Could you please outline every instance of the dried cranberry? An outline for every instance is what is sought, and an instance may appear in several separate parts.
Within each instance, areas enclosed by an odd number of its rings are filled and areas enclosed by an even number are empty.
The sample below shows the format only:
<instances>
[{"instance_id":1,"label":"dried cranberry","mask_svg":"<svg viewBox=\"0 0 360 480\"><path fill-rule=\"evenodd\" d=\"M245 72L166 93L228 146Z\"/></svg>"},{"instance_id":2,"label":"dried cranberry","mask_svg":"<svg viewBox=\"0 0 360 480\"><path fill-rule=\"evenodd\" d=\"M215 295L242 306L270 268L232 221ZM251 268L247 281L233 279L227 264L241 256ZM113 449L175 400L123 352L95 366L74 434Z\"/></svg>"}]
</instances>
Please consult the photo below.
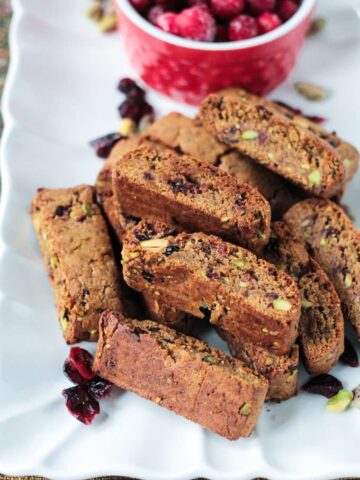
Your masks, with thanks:
<instances>
[{"instance_id":1,"label":"dried cranberry","mask_svg":"<svg viewBox=\"0 0 360 480\"><path fill-rule=\"evenodd\" d=\"M260 33L267 33L275 29L281 25L281 20L277 14L268 12L263 13L257 17L257 22L259 29Z\"/></svg>"},{"instance_id":2,"label":"dried cranberry","mask_svg":"<svg viewBox=\"0 0 360 480\"><path fill-rule=\"evenodd\" d=\"M77 383L82 383L93 378L94 376L92 369L93 357L88 351L82 348L78 347L72 347L69 356L66 360L64 364L64 372L72 382Z\"/></svg>"},{"instance_id":3,"label":"dried cranberry","mask_svg":"<svg viewBox=\"0 0 360 480\"><path fill-rule=\"evenodd\" d=\"M152 282L154 277L153 276L150 272L144 271L142 273L143 278L147 281L151 283Z\"/></svg>"},{"instance_id":4,"label":"dried cranberry","mask_svg":"<svg viewBox=\"0 0 360 480\"><path fill-rule=\"evenodd\" d=\"M314 115L304 115L305 117L306 118L314 123L319 124L321 124L325 122L326 120L326 118L322 116Z\"/></svg>"},{"instance_id":5,"label":"dried cranberry","mask_svg":"<svg viewBox=\"0 0 360 480\"><path fill-rule=\"evenodd\" d=\"M135 103L142 103L144 100L145 95L145 91L140 87L137 85L135 81L129 78L123 78L119 83L118 87L119 91L123 93Z\"/></svg>"},{"instance_id":6,"label":"dried cranberry","mask_svg":"<svg viewBox=\"0 0 360 480\"><path fill-rule=\"evenodd\" d=\"M68 215L69 212L71 208L71 206L64 206L60 205L56 207L55 212L55 216L59 216L61 217L67 215Z\"/></svg>"},{"instance_id":7,"label":"dried cranberry","mask_svg":"<svg viewBox=\"0 0 360 480\"><path fill-rule=\"evenodd\" d=\"M97 377L94 379L86 382L83 386L91 396L98 400L106 397L110 396L112 388L112 384L110 383L106 380L99 377Z\"/></svg>"},{"instance_id":8,"label":"dried cranberry","mask_svg":"<svg viewBox=\"0 0 360 480\"><path fill-rule=\"evenodd\" d=\"M177 23L177 14L173 12L167 12L158 16L156 22L156 26L162 30L168 33L174 34L175 35L179 35L179 29Z\"/></svg>"},{"instance_id":9,"label":"dried cranberry","mask_svg":"<svg viewBox=\"0 0 360 480\"><path fill-rule=\"evenodd\" d=\"M283 21L285 21L292 17L295 14L299 7L297 3L293 0L280 0L278 4L277 10L280 17Z\"/></svg>"},{"instance_id":10,"label":"dried cranberry","mask_svg":"<svg viewBox=\"0 0 360 480\"><path fill-rule=\"evenodd\" d=\"M136 10L140 12L144 12L145 11L151 6L152 0L130 0L131 3Z\"/></svg>"},{"instance_id":11,"label":"dried cranberry","mask_svg":"<svg viewBox=\"0 0 360 480\"><path fill-rule=\"evenodd\" d=\"M166 13L166 8L162 5L154 5L149 11L147 15L147 20L154 25L157 25L158 18L163 14Z\"/></svg>"},{"instance_id":12,"label":"dried cranberry","mask_svg":"<svg viewBox=\"0 0 360 480\"><path fill-rule=\"evenodd\" d=\"M210 42L214 41L216 33L216 22L209 9L201 6L196 6L185 9L177 15L176 24L180 36L198 41Z\"/></svg>"},{"instance_id":13,"label":"dried cranberry","mask_svg":"<svg viewBox=\"0 0 360 480\"><path fill-rule=\"evenodd\" d=\"M240 14L244 10L245 4L245 0L210 0L210 5L213 12L220 17L225 18L232 18Z\"/></svg>"},{"instance_id":14,"label":"dried cranberry","mask_svg":"<svg viewBox=\"0 0 360 480\"><path fill-rule=\"evenodd\" d=\"M175 245L171 246L166 247L165 251L165 255L167 256L171 256L174 252L178 252L180 249L180 247Z\"/></svg>"},{"instance_id":15,"label":"dried cranberry","mask_svg":"<svg viewBox=\"0 0 360 480\"><path fill-rule=\"evenodd\" d=\"M231 20L229 24L229 29L228 33L229 35L229 39L232 41L242 40L255 37L259 34L258 26L256 20L252 17L248 15L240 15Z\"/></svg>"},{"instance_id":16,"label":"dried cranberry","mask_svg":"<svg viewBox=\"0 0 360 480\"><path fill-rule=\"evenodd\" d=\"M278 100L274 100L274 103L282 107L283 107L292 112L299 115L302 115L302 110L298 108L295 108L288 104L282 101Z\"/></svg>"},{"instance_id":17,"label":"dried cranberry","mask_svg":"<svg viewBox=\"0 0 360 480\"><path fill-rule=\"evenodd\" d=\"M103 158L107 158L115 144L120 140L121 140L122 136L120 133L114 132L116 133L111 133L93 140L89 143L94 148L96 153L98 157Z\"/></svg>"},{"instance_id":18,"label":"dried cranberry","mask_svg":"<svg viewBox=\"0 0 360 480\"><path fill-rule=\"evenodd\" d=\"M340 361L345 364L351 367L358 367L359 365L359 360L358 355L354 347L348 338L345 338L345 348L343 353L340 357Z\"/></svg>"},{"instance_id":19,"label":"dried cranberry","mask_svg":"<svg viewBox=\"0 0 360 480\"><path fill-rule=\"evenodd\" d=\"M247 0L247 3L253 13L258 14L265 12L269 12L273 10L274 10L276 4L276 0Z\"/></svg>"},{"instance_id":20,"label":"dried cranberry","mask_svg":"<svg viewBox=\"0 0 360 480\"><path fill-rule=\"evenodd\" d=\"M77 386L69 388L63 390L62 393L66 400L66 406L69 412L77 419L83 423L87 425L91 424L95 416L99 413L100 409L98 401L90 395L84 387L78 384Z\"/></svg>"},{"instance_id":21,"label":"dried cranberry","mask_svg":"<svg viewBox=\"0 0 360 480\"><path fill-rule=\"evenodd\" d=\"M127 77L121 79L118 85L118 90L126 95L133 89L137 87L137 86L136 82L132 79Z\"/></svg>"},{"instance_id":22,"label":"dried cranberry","mask_svg":"<svg viewBox=\"0 0 360 480\"><path fill-rule=\"evenodd\" d=\"M127 99L122 102L118 108L119 113L122 119L123 118L129 118L133 120L133 121L137 123L143 115L142 110L142 105L137 102L134 102L133 99Z\"/></svg>"},{"instance_id":23,"label":"dried cranberry","mask_svg":"<svg viewBox=\"0 0 360 480\"><path fill-rule=\"evenodd\" d=\"M309 393L318 394L322 395L328 398L330 398L337 394L343 387L342 383L335 377L329 374L321 374L312 378L301 388L305 391Z\"/></svg>"}]
</instances>

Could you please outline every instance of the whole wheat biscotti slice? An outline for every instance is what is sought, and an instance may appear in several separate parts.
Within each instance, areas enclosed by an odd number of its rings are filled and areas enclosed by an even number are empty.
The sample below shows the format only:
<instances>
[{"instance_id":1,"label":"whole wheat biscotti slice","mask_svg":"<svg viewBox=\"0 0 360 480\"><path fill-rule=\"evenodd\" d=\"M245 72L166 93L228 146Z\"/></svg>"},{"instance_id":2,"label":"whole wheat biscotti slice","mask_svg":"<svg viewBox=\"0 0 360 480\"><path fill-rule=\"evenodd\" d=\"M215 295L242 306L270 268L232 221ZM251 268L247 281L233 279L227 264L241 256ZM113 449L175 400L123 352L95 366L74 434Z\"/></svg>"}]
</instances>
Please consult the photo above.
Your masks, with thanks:
<instances>
[{"instance_id":1,"label":"whole wheat biscotti slice","mask_svg":"<svg viewBox=\"0 0 360 480\"><path fill-rule=\"evenodd\" d=\"M340 298L344 317L349 320L360 338L360 233L353 225L341 207L330 201L318 199L310 199L298 203L285 214L284 219L296 235L303 240L311 250L312 254L326 272L333 283Z\"/></svg>"},{"instance_id":2,"label":"whole wheat biscotti slice","mask_svg":"<svg viewBox=\"0 0 360 480\"><path fill-rule=\"evenodd\" d=\"M108 311L102 315L100 322L100 335L94 363L94 372L125 390L129 390L198 424L211 431L231 440L249 436L254 429L263 405L268 385L266 380L243 365L243 363L226 355L219 350L211 348L203 341L181 334L151 321L127 320L121 315Z\"/></svg>"},{"instance_id":3,"label":"whole wheat biscotti slice","mask_svg":"<svg viewBox=\"0 0 360 480\"><path fill-rule=\"evenodd\" d=\"M122 251L124 277L129 286L141 292L151 292L154 296L158 296L168 305L197 317L201 313L222 331L267 347L280 354L285 353L291 348L297 337L300 308L300 295L295 283L290 277L245 249L223 241L219 238L201 233L176 233L172 228L155 220L141 221L136 228L125 237Z\"/></svg>"},{"instance_id":4,"label":"whole wheat biscotti slice","mask_svg":"<svg viewBox=\"0 0 360 480\"><path fill-rule=\"evenodd\" d=\"M184 156L180 161L177 155L160 153L146 148L140 148L121 157L113 170L113 191L123 210L137 217L154 217L169 224L175 224L188 231L203 231L207 233L219 235L223 238L246 247L259 253L268 240L271 213L269 204L259 192L249 185L240 183L233 177L213 166L207 164L194 157Z\"/></svg>"},{"instance_id":5,"label":"whole wheat biscotti slice","mask_svg":"<svg viewBox=\"0 0 360 480\"><path fill-rule=\"evenodd\" d=\"M332 146L337 152L344 166L345 172L345 181L349 181L354 175L358 169L360 157L359 153L355 147L341 138L337 136L335 132L329 132L316 123L312 121L308 118L298 113L292 108L281 102L272 101L265 98L258 97L238 88L229 88L221 91L218 93L225 95L236 95L249 100L257 104L261 104L267 108L272 109L287 117L290 121L299 126L308 130L322 139Z\"/></svg>"},{"instance_id":6,"label":"whole wheat biscotti slice","mask_svg":"<svg viewBox=\"0 0 360 480\"><path fill-rule=\"evenodd\" d=\"M344 349L344 322L339 299L334 287L326 274L317 262L310 257L303 244L292 232L284 222L272 222L271 231L269 243L264 252L264 258L293 277L297 283L302 297L302 306L299 327L299 340L306 369L312 374L326 373L335 365Z\"/></svg>"},{"instance_id":7,"label":"whole wheat biscotti slice","mask_svg":"<svg viewBox=\"0 0 360 480\"><path fill-rule=\"evenodd\" d=\"M220 142L201 125L199 119L191 119L179 113L171 113L153 123L143 134L148 138L159 142L174 149L177 153L191 155L221 168L235 177L242 183L247 183L256 188L269 201L273 217L279 217L293 205L299 198L291 191L283 179L239 152Z\"/></svg>"},{"instance_id":8,"label":"whole wheat biscotti slice","mask_svg":"<svg viewBox=\"0 0 360 480\"><path fill-rule=\"evenodd\" d=\"M98 324L100 312L108 308L122 311L123 305L119 281L119 275L115 262L111 243L105 221L95 200L95 191L94 187L84 185L73 188L63 189L39 189L32 203L31 212L35 229L53 290L60 323L67 344L85 340L95 341L98 337Z\"/></svg>"},{"instance_id":9,"label":"whole wheat biscotti slice","mask_svg":"<svg viewBox=\"0 0 360 480\"><path fill-rule=\"evenodd\" d=\"M333 147L308 130L301 127L274 110L266 107L261 102L257 104L245 98L228 95L211 94L203 102L200 109L200 117L203 125L221 141L232 146L264 166L285 178L312 195L327 197L335 196L342 187L344 179L344 167L339 155Z\"/></svg>"},{"instance_id":10,"label":"whole wheat biscotti slice","mask_svg":"<svg viewBox=\"0 0 360 480\"><path fill-rule=\"evenodd\" d=\"M266 349L251 342L247 342L226 334L225 339L229 346L231 354L235 357L239 359L247 366L267 379L269 383L269 387L266 398L267 401L281 401L286 400L296 395L298 382L299 349L296 343L287 354L281 355L277 355Z\"/></svg>"}]
</instances>

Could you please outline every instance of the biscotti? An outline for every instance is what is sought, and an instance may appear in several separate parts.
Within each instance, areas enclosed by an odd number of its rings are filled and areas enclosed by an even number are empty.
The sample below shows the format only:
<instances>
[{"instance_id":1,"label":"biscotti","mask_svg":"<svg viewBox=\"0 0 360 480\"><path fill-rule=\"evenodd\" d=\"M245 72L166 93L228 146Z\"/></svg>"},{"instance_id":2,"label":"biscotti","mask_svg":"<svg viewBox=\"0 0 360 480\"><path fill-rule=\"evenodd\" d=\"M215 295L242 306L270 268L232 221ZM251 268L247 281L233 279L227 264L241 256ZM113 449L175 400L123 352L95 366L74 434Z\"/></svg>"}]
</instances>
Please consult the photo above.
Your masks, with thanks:
<instances>
[{"instance_id":1,"label":"biscotti","mask_svg":"<svg viewBox=\"0 0 360 480\"><path fill-rule=\"evenodd\" d=\"M261 104L267 108L277 111L285 116L290 120L301 127L307 129L331 145L337 152L344 166L345 172L345 181L349 181L353 177L357 170L359 165L359 153L356 148L336 135L336 133L327 131L319 125L315 123L308 118L298 113L292 108L281 102L271 101L265 98L258 97L238 88L227 88L218 93L225 95L233 95L245 98L257 104Z\"/></svg>"},{"instance_id":2,"label":"biscotti","mask_svg":"<svg viewBox=\"0 0 360 480\"><path fill-rule=\"evenodd\" d=\"M174 229L156 221L142 221L124 239L122 255L124 277L129 286L141 292L147 291L160 298L168 305L197 317L202 314L222 331L267 347L280 354L285 353L291 348L297 338L298 324L300 313L300 295L295 283L289 276L242 248L203 233L176 233Z\"/></svg>"},{"instance_id":3,"label":"biscotti","mask_svg":"<svg viewBox=\"0 0 360 480\"><path fill-rule=\"evenodd\" d=\"M219 350L211 348L204 342L184 335L151 321L127 320L121 315L108 311L102 315L100 322L100 336L94 363L94 370L97 374L123 389L129 390L201 425L207 429L231 440L249 436L253 431L264 402L268 385L266 380L246 367L241 362L226 355Z\"/></svg>"},{"instance_id":4,"label":"biscotti","mask_svg":"<svg viewBox=\"0 0 360 480\"><path fill-rule=\"evenodd\" d=\"M296 395L298 382L299 349L296 343L292 348L289 353L282 355L275 355L269 350L249 342L244 342L239 339L227 335L226 340L229 346L231 354L242 361L245 365L266 378L269 383L269 387L266 398L267 401L284 401Z\"/></svg>"},{"instance_id":5,"label":"biscotti","mask_svg":"<svg viewBox=\"0 0 360 480\"><path fill-rule=\"evenodd\" d=\"M296 280L302 296L302 306L299 327L299 339L306 368L312 374L326 373L335 365L344 349L344 322L339 299L335 289L326 274L316 261L310 257L301 241L296 238L287 225L283 222L273 222L269 243L264 252L264 258L289 274Z\"/></svg>"},{"instance_id":6,"label":"biscotti","mask_svg":"<svg viewBox=\"0 0 360 480\"><path fill-rule=\"evenodd\" d=\"M140 148L121 157L113 170L113 191L123 210L136 217L155 217L169 224L175 224L188 231L201 231L219 236L257 252L261 251L268 240L271 214L269 204L256 189L246 184L238 183L236 179L215 167L207 164L194 157L184 156L180 160L175 154L165 154L145 148Z\"/></svg>"},{"instance_id":7,"label":"biscotti","mask_svg":"<svg viewBox=\"0 0 360 480\"><path fill-rule=\"evenodd\" d=\"M287 212L284 218L295 234L307 244L315 258L326 272L333 283L340 298L344 317L350 321L358 336L360 336L360 233L353 225L341 207L330 201L318 199L310 199L298 203Z\"/></svg>"},{"instance_id":8,"label":"biscotti","mask_svg":"<svg viewBox=\"0 0 360 480\"><path fill-rule=\"evenodd\" d=\"M237 149L259 163L290 181L310 194L325 197L330 197L335 195L341 190L344 179L344 167L338 154L334 148L311 132L291 122L281 114L264 106L261 102L257 104L244 98L230 95L220 95L212 94L203 101L200 110L200 117L203 125L221 141Z\"/></svg>"},{"instance_id":9,"label":"biscotti","mask_svg":"<svg viewBox=\"0 0 360 480\"><path fill-rule=\"evenodd\" d=\"M180 154L186 154L194 156L224 170L235 177L242 183L247 183L256 188L268 201L271 207L272 217L278 218L294 204L298 199L295 193L291 191L285 181L276 175L247 157L221 143L201 125L199 119L191 119L179 113L170 113L153 123L144 133L147 138L172 148Z\"/></svg>"},{"instance_id":10,"label":"biscotti","mask_svg":"<svg viewBox=\"0 0 360 480\"><path fill-rule=\"evenodd\" d=\"M72 343L82 340L96 340L98 336L98 323L100 313L105 309L110 308L122 311L122 302L119 281L119 275L116 267L111 243L105 221L95 200L95 187L85 186L65 189L39 189L32 203L31 214L44 260L53 289L60 323L67 343Z\"/></svg>"}]
</instances>

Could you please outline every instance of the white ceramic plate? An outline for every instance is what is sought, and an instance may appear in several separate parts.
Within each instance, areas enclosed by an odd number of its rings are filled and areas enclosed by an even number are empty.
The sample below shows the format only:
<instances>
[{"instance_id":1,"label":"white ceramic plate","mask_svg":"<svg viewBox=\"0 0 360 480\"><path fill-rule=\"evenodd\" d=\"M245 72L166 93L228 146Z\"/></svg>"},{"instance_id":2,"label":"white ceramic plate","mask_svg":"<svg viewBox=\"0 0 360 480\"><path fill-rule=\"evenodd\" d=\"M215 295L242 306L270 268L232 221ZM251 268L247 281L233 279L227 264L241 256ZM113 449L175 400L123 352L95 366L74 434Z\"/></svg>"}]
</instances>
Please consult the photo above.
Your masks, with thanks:
<instances>
[{"instance_id":1,"label":"white ceramic plate","mask_svg":"<svg viewBox=\"0 0 360 480\"><path fill-rule=\"evenodd\" d=\"M3 103L6 126L1 149L3 190L1 199L0 330L0 472L12 475L39 474L58 480L75 480L103 474L120 474L150 480L188 480L198 476L221 480L248 480L259 475L275 480L326 480L339 476L360 474L360 411L354 410L338 415L326 412L324 397L300 393L298 397L279 405L267 405L252 437L232 443L206 431L194 424L130 393L119 393L101 404L102 412L90 427L83 426L67 413L60 391L69 384L62 373L62 364L69 350L63 341L57 321L52 297L28 213L29 204L37 186L63 187L85 182L92 183L101 164L87 145L89 140L117 128L119 122L116 107L122 99L115 87L119 78L132 73L117 35L101 36L83 14L89 0L13 0L15 13L11 31L11 67ZM306 112L321 114L329 118L328 126L359 146L360 113L360 22L350 1L322 0L320 10L328 19L327 29L320 37L309 39L295 74L273 96L304 108ZM331 92L328 100L318 104L305 102L293 92L292 83L296 79L312 81L325 86ZM176 109L186 113L194 112L151 91L150 100L161 114ZM360 383L360 370L337 366L333 371L349 389ZM359 175L347 192L347 200L360 220L360 180ZM220 344L214 335L209 341ZM307 377L302 371L301 382Z\"/></svg>"}]
</instances>

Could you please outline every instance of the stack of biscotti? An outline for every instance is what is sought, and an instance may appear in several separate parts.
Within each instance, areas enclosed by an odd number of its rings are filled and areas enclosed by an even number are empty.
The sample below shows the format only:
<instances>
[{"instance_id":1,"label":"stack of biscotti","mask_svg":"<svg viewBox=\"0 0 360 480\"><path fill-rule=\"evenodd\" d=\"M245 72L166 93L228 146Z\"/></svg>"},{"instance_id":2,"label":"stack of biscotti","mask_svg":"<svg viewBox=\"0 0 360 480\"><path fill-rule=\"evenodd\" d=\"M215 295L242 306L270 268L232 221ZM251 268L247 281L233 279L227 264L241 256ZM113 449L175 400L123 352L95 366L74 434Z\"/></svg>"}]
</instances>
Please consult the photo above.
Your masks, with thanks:
<instances>
[{"instance_id":1,"label":"stack of biscotti","mask_svg":"<svg viewBox=\"0 0 360 480\"><path fill-rule=\"evenodd\" d=\"M205 99L195 120L174 112L158 120L144 132L118 142L98 175L95 187L83 186L61 190L40 190L33 201L32 215L49 275L66 341L99 340L95 364L96 372L121 387L135 392L229 439L248 436L254 428L264 400L280 401L292 397L297 391L299 353L309 373L327 373L337 361L344 348L344 317L349 319L359 335L360 236L340 207L327 198L339 198L357 169L359 155L354 147L281 104L247 94L239 89L228 89ZM205 318L229 345L232 358L181 332L191 333L191 324ZM134 292L142 300L130 311L128 305Z\"/></svg>"}]
</instances>

